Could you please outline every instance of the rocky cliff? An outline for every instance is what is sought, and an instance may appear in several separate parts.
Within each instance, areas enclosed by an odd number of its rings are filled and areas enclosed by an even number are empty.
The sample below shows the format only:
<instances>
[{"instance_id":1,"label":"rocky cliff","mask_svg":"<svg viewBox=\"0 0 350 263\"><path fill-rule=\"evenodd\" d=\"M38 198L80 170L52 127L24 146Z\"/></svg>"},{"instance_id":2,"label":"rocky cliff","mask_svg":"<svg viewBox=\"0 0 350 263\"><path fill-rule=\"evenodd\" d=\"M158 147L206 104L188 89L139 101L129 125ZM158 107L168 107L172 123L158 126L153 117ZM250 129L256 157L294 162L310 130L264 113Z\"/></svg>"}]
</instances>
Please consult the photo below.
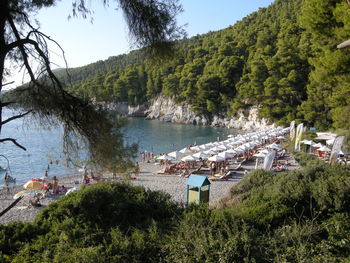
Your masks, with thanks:
<instances>
[{"instance_id":1,"label":"rocky cliff","mask_svg":"<svg viewBox=\"0 0 350 263\"><path fill-rule=\"evenodd\" d=\"M131 106L126 103L121 103L105 104L104 106L109 110L125 115L136 117L145 117L148 119L156 119L168 122L192 124L199 125L209 125L217 127L223 127L247 130L261 130L273 127L275 125L264 119L258 119L258 107L252 107L245 116L242 111L237 117L225 117L213 116L212 120L202 116L200 116L193 112L188 104L176 104L174 100L160 96L148 105L147 104L135 106Z\"/></svg>"},{"instance_id":2,"label":"rocky cliff","mask_svg":"<svg viewBox=\"0 0 350 263\"><path fill-rule=\"evenodd\" d=\"M157 119L170 122L185 123L195 124L200 125L209 125L219 127L223 127L247 130L261 130L269 128L274 127L274 124L270 123L265 119L258 119L258 107L252 107L246 117L242 112L236 117L223 117L215 116L210 120L205 117L197 115L196 113L191 110L189 104L177 104L171 99L163 97L159 97L153 101L146 112L147 118L150 119Z\"/></svg>"}]
</instances>

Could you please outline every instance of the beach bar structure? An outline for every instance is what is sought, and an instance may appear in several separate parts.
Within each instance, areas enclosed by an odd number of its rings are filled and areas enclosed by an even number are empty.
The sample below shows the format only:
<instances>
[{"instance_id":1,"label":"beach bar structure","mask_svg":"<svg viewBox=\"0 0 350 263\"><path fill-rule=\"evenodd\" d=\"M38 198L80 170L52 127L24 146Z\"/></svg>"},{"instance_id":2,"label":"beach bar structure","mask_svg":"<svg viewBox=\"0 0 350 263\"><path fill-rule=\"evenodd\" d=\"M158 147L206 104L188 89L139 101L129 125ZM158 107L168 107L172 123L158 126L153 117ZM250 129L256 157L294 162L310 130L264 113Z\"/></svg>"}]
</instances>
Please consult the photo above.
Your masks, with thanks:
<instances>
[{"instance_id":1,"label":"beach bar structure","mask_svg":"<svg viewBox=\"0 0 350 263\"><path fill-rule=\"evenodd\" d=\"M191 203L195 203L199 205L201 203L209 203L210 186L210 182L206 176L191 174L186 183L186 192L187 206Z\"/></svg>"}]
</instances>

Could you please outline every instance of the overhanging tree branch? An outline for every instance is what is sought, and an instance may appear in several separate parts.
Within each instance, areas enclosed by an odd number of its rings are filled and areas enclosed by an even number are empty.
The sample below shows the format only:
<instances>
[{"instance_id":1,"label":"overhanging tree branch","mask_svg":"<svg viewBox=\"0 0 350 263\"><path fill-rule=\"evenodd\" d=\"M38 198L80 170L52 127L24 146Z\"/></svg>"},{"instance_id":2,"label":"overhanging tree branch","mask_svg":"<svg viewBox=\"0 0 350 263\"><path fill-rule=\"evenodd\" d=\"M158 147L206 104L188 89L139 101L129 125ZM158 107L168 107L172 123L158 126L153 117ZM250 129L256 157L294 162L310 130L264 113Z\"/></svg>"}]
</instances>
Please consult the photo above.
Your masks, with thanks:
<instances>
[{"instance_id":1,"label":"overhanging tree branch","mask_svg":"<svg viewBox=\"0 0 350 263\"><path fill-rule=\"evenodd\" d=\"M11 138L2 138L1 140L0 138L0 143L6 142L9 141L16 145L18 147L26 151L26 148L17 142L15 139Z\"/></svg>"},{"instance_id":2,"label":"overhanging tree branch","mask_svg":"<svg viewBox=\"0 0 350 263\"><path fill-rule=\"evenodd\" d=\"M32 112L32 110L30 110L22 114L15 115L1 122L0 121L0 125L3 125L7 123L16 119L22 118L23 117Z\"/></svg>"}]
</instances>

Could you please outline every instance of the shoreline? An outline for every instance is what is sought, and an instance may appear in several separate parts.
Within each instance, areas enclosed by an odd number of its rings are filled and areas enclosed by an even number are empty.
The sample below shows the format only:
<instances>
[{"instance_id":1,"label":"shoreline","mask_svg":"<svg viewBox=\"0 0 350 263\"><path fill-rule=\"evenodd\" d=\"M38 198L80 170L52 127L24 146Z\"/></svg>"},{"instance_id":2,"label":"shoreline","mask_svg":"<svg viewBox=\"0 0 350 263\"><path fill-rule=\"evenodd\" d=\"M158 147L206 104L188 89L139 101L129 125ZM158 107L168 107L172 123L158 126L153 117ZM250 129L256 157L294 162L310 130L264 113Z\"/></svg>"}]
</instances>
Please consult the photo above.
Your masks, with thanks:
<instances>
[{"instance_id":1,"label":"shoreline","mask_svg":"<svg viewBox=\"0 0 350 263\"><path fill-rule=\"evenodd\" d=\"M136 180L124 180L135 186L142 186L153 191L163 191L170 194L172 200L180 204L180 205L186 203L186 182L187 178L179 176L175 174L158 174L156 173L164 167L154 163L140 162L140 173L136 176ZM29 198L24 198L13 208L0 218L0 224L7 224L15 221L30 222L34 220L39 211L45 208L51 203L59 199L62 195L51 195L40 200L42 207L29 207ZM211 205L228 195L231 187L240 181L244 177L245 173L253 170L255 166L255 162L248 162L243 165L243 171L237 171L232 179L221 181L211 181L210 194L210 203ZM0 189L0 211L2 211L10 205L14 201L13 196L18 192L24 190L23 185L15 185L8 194L5 188ZM75 174L68 176L59 178L59 185L63 185L69 189L81 185L82 178L82 174ZM111 174L103 174L103 178L111 180L112 176ZM290 170L297 168L299 167L295 164ZM120 182L120 176L116 179ZM75 183L79 180L79 184Z\"/></svg>"},{"instance_id":2,"label":"shoreline","mask_svg":"<svg viewBox=\"0 0 350 263\"><path fill-rule=\"evenodd\" d=\"M154 163L148 163L140 163L140 172L138 176L136 176L136 180L125 180L135 186L142 186L153 191L163 191L171 195L171 199L175 202L183 205L186 201L186 182L187 178L182 177L173 174L169 175L160 175L156 173L163 167ZM34 220L39 211L47 207L51 203L59 199L62 195L51 195L40 200L42 207L29 207L29 198L24 198L13 208L0 218L0 224L7 224L15 221L30 222ZM236 178L226 181L211 181L210 199L210 203L214 202L226 196L233 185L240 181L244 174L238 172ZM18 192L24 190L23 185L16 185L12 187L11 186L9 194L5 188L0 189L0 211L2 211L14 201L13 196ZM80 183L76 185L76 181L81 182L82 174L72 174L74 175L59 178L59 185L63 185L69 189L81 185ZM111 178L111 174L104 174L102 178ZM247 165L244 166L249 170Z\"/></svg>"}]
</instances>

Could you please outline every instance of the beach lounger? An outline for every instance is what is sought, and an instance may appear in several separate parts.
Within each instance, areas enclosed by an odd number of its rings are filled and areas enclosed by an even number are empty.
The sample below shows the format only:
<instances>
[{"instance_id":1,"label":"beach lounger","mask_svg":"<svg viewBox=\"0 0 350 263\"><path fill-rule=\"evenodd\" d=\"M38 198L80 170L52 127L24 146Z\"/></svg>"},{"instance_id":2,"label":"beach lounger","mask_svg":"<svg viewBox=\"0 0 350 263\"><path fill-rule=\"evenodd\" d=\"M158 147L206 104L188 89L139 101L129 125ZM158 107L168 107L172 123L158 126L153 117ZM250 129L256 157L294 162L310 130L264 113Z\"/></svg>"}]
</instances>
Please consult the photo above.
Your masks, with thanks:
<instances>
[{"instance_id":1,"label":"beach lounger","mask_svg":"<svg viewBox=\"0 0 350 263\"><path fill-rule=\"evenodd\" d=\"M215 181L225 181L233 178L234 174L234 172L230 171L229 170L226 174L214 177L209 178L210 180Z\"/></svg>"},{"instance_id":2,"label":"beach lounger","mask_svg":"<svg viewBox=\"0 0 350 263\"><path fill-rule=\"evenodd\" d=\"M239 163L236 167L232 168L230 168L230 171L238 171L243 170L242 163L244 162Z\"/></svg>"}]
</instances>

